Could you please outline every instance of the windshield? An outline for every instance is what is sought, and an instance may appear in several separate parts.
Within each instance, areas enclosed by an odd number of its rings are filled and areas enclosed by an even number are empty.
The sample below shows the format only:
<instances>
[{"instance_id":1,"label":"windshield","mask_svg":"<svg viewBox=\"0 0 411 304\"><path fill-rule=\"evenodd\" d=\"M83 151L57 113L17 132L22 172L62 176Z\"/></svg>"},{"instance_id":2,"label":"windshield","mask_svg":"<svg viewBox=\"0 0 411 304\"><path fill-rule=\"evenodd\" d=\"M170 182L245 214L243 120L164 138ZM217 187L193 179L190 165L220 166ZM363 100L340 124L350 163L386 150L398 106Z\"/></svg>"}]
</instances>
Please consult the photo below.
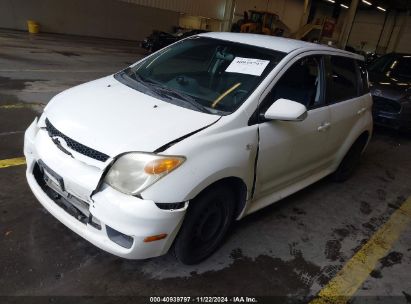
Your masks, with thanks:
<instances>
[{"instance_id":1,"label":"windshield","mask_svg":"<svg viewBox=\"0 0 411 304\"><path fill-rule=\"evenodd\" d=\"M284 53L258 47L203 37L193 37L163 49L158 53L123 71L119 80L130 86L130 82L134 83L133 88L148 94L153 94L156 98L195 110L213 114L226 115L235 111L246 99L280 60L284 57Z\"/></svg>"},{"instance_id":2,"label":"windshield","mask_svg":"<svg viewBox=\"0 0 411 304\"><path fill-rule=\"evenodd\" d=\"M395 77L411 79L411 55L409 56L403 55L405 56L395 56L391 54L383 56L372 63L369 69L372 72L382 73L389 77Z\"/></svg>"}]
</instances>

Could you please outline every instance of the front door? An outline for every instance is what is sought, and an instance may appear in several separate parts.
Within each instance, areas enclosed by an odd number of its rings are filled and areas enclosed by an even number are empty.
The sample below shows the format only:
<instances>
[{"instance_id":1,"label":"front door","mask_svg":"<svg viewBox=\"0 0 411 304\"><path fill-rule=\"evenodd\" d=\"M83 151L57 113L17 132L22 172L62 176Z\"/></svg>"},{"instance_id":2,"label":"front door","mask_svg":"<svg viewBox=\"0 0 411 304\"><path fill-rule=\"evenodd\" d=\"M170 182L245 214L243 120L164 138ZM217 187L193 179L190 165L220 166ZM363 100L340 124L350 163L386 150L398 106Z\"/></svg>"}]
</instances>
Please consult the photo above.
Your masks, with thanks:
<instances>
[{"instance_id":1,"label":"front door","mask_svg":"<svg viewBox=\"0 0 411 304\"><path fill-rule=\"evenodd\" d=\"M260 106L260 112L264 113L267 108L278 99L283 98L302 103L308 108L308 115L304 121L260 121L259 126L259 152L257 164L257 178L254 198L258 199L283 188L302 179L309 174L313 174L326 165L330 158L330 150L328 144L328 140L330 117L330 108L325 105L323 83L324 83L323 62L322 56L309 56L298 60L284 73Z\"/></svg>"}]
</instances>

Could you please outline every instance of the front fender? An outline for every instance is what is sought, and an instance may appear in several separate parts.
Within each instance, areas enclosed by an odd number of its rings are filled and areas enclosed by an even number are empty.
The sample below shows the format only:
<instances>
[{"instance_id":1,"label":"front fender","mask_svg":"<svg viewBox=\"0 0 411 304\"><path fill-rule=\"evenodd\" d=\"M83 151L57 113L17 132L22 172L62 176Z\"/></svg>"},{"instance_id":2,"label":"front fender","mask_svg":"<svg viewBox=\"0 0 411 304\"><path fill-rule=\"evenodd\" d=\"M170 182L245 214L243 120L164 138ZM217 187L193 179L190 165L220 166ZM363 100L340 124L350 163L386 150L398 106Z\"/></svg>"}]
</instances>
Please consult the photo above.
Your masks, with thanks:
<instances>
[{"instance_id":1,"label":"front fender","mask_svg":"<svg viewBox=\"0 0 411 304\"><path fill-rule=\"evenodd\" d=\"M236 177L241 179L246 184L248 193L251 190L254 177L254 167L258 144L257 125L253 126L246 126L222 132L217 132L213 134L197 134L181 142L167 150L167 154L180 155L186 156L186 161L177 169L169 174L141 193L141 197L160 203L166 203L181 202L191 200L204 189L215 182L227 177Z\"/></svg>"}]
</instances>

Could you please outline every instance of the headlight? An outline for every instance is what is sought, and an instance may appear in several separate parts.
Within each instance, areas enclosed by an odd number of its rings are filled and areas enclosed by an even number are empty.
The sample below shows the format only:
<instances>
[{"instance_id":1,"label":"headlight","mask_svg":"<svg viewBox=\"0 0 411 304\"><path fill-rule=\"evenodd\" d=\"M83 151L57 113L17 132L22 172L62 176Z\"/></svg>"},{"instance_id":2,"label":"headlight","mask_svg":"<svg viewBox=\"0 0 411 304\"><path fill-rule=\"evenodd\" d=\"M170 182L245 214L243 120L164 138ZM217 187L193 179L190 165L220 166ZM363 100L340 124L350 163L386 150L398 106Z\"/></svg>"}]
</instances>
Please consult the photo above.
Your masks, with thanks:
<instances>
[{"instance_id":1,"label":"headlight","mask_svg":"<svg viewBox=\"0 0 411 304\"><path fill-rule=\"evenodd\" d=\"M139 193L181 165L185 160L185 158L181 156L163 156L154 154L131 152L133 153L128 153L118 158L109 170L105 178L105 182L114 188L126 194L134 195Z\"/></svg>"}]
</instances>

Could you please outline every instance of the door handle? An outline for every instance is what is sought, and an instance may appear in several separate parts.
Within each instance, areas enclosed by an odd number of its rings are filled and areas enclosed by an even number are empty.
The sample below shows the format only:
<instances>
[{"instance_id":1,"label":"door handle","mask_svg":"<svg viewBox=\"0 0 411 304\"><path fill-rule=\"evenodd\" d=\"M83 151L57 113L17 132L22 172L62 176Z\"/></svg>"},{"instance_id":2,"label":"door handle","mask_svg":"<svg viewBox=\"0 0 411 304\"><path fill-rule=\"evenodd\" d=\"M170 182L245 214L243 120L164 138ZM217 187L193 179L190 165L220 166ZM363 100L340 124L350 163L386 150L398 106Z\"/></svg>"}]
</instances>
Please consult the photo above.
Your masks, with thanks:
<instances>
[{"instance_id":1,"label":"door handle","mask_svg":"<svg viewBox=\"0 0 411 304\"><path fill-rule=\"evenodd\" d=\"M324 123L323 123L316 129L320 132L322 132L328 130L331 124L332 123L326 122Z\"/></svg>"},{"instance_id":2,"label":"door handle","mask_svg":"<svg viewBox=\"0 0 411 304\"><path fill-rule=\"evenodd\" d=\"M364 107L359 110L357 112L358 115L362 115L366 110L368 108Z\"/></svg>"}]
</instances>

